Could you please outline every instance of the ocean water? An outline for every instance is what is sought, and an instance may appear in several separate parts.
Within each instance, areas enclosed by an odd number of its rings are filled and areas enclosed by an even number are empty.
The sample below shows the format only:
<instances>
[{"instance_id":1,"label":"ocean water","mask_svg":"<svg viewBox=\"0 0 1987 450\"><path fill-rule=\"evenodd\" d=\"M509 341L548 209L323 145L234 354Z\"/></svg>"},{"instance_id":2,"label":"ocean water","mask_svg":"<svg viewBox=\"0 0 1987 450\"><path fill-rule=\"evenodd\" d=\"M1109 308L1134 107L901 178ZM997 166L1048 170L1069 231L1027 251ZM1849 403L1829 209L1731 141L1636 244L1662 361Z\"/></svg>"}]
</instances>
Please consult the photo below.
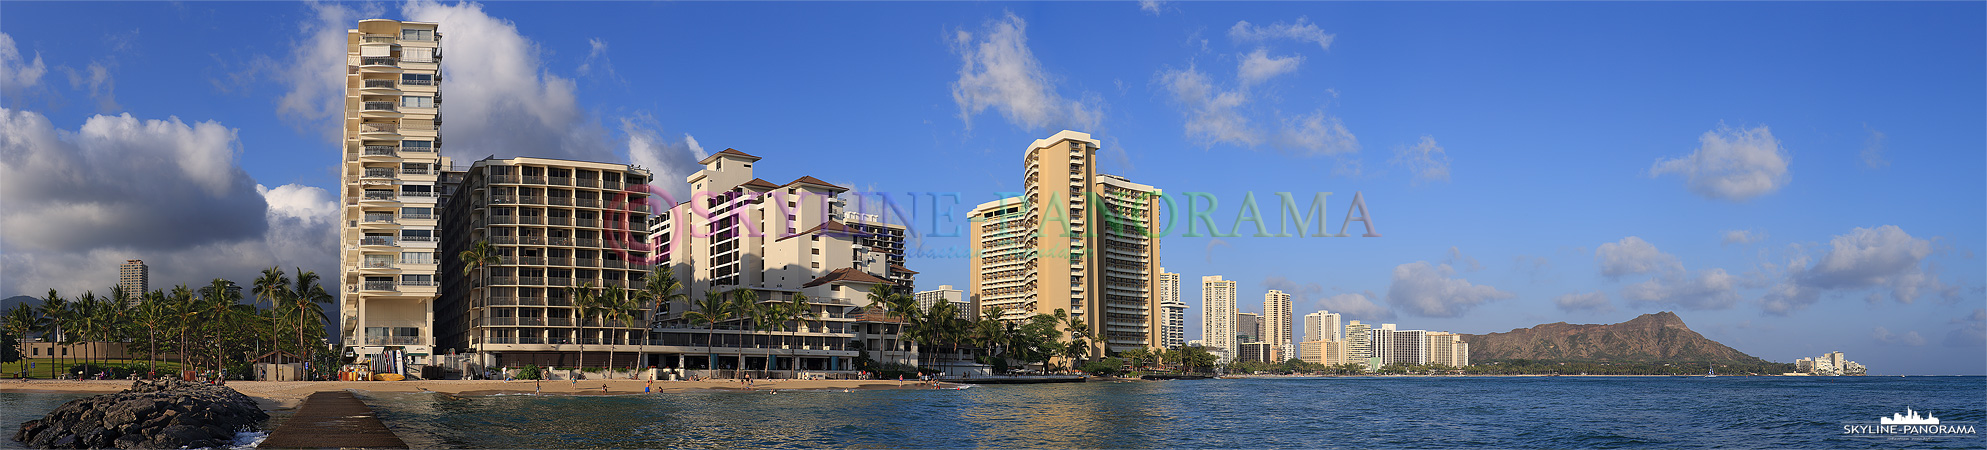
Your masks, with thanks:
<instances>
[{"instance_id":1,"label":"ocean water","mask_svg":"<svg viewBox=\"0 0 1987 450\"><path fill-rule=\"evenodd\" d=\"M376 394L366 398L390 427L416 448L657 448L661 447L896 448L1328 448L1987 448L1983 436L1885 437L1843 435L1844 424L1868 425L1907 408L1937 416L1945 423L1980 426L1987 421L1987 377L1694 377L1355 377L1351 378L1298 378L984 386L961 390L786 391L780 393L700 392L614 396L513 396L453 397L430 394ZM0 392L0 404L12 424L30 418L20 410L45 412L75 395Z\"/></svg>"},{"instance_id":2,"label":"ocean water","mask_svg":"<svg viewBox=\"0 0 1987 450\"><path fill-rule=\"evenodd\" d=\"M427 394L382 395L371 398L385 421L415 447L496 448L536 447L1035 448L1458 448L1697 448L1720 447L1820 448L1987 448L1982 436L1896 438L1843 435L1843 424L1870 424L1908 407L1935 415L1948 424L1981 424L1987 417L1987 377L1852 377L1830 378L1758 377L1463 377L1455 378L1361 377L1357 378L1299 378L985 386L964 390L789 391L778 393L703 392L602 397L445 397Z\"/></svg>"}]
</instances>

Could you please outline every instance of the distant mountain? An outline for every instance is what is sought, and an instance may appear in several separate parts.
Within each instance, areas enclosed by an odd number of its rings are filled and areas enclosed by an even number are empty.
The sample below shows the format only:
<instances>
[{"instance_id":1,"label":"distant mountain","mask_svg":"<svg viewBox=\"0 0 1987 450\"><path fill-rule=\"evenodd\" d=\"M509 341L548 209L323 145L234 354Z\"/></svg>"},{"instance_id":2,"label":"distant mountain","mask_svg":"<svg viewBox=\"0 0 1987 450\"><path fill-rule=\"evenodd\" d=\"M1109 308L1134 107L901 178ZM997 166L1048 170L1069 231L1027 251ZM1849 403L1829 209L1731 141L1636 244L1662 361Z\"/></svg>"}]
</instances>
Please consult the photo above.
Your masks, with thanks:
<instances>
[{"instance_id":1,"label":"distant mountain","mask_svg":"<svg viewBox=\"0 0 1987 450\"><path fill-rule=\"evenodd\" d=\"M1461 336L1468 344L1472 361L1518 359L1576 361L1675 362L1758 363L1765 361L1704 337L1688 328L1676 314L1666 311L1643 315L1626 322L1614 324L1571 324L1560 322L1513 330L1509 332Z\"/></svg>"},{"instance_id":2,"label":"distant mountain","mask_svg":"<svg viewBox=\"0 0 1987 450\"><path fill-rule=\"evenodd\" d=\"M0 313L12 309L17 305L22 304L27 304L38 308L41 303L41 299L35 297L23 295L11 297L0 299Z\"/></svg>"}]
</instances>

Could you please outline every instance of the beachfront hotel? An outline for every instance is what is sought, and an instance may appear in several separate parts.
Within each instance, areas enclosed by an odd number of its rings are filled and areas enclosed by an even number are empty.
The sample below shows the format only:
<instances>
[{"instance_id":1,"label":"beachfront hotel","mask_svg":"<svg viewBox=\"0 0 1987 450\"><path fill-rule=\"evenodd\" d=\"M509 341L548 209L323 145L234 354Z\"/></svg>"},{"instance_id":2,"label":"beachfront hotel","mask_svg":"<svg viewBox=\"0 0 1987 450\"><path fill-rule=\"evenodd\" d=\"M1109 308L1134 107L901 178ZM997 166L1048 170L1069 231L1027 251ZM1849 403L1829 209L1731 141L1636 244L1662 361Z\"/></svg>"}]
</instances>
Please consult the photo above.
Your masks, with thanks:
<instances>
[{"instance_id":1,"label":"beachfront hotel","mask_svg":"<svg viewBox=\"0 0 1987 450\"><path fill-rule=\"evenodd\" d=\"M434 301L437 297L437 210L449 194L441 188L443 172L450 162L438 152L443 145L439 133L441 35L435 23L369 19L348 30L343 123L340 202L340 266L330 283L339 286L338 312L341 341L352 354L377 355L392 349L420 361L434 353Z\"/></svg>"},{"instance_id":2,"label":"beachfront hotel","mask_svg":"<svg viewBox=\"0 0 1987 450\"><path fill-rule=\"evenodd\" d=\"M1236 307L1237 295L1237 283L1232 280L1224 280L1220 275L1202 276L1203 326L1203 343L1211 352L1215 352L1224 362L1233 358L1239 350L1237 339L1238 332Z\"/></svg>"},{"instance_id":3,"label":"beachfront hotel","mask_svg":"<svg viewBox=\"0 0 1987 450\"><path fill-rule=\"evenodd\" d=\"M938 289L916 292L913 296L920 310L929 310L942 304L954 304L958 312L957 317L968 320L977 320L979 316L975 315L978 310L964 294L964 291L959 290L950 285L941 285Z\"/></svg>"},{"instance_id":4,"label":"beachfront hotel","mask_svg":"<svg viewBox=\"0 0 1987 450\"><path fill-rule=\"evenodd\" d=\"M126 294L130 296L130 302L135 305L142 295L149 292L149 268L142 260L132 259L120 265L118 287Z\"/></svg>"},{"instance_id":5,"label":"beachfront hotel","mask_svg":"<svg viewBox=\"0 0 1987 450\"><path fill-rule=\"evenodd\" d=\"M1317 341L1340 340L1344 338L1341 334L1341 323L1342 315L1323 310L1313 313L1305 314L1303 342Z\"/></svg>"},{"instance_id":6,"label":"beachfront hotel","mask_svg":"<svg viewBox=\"0 0 1987 450\"><path fill-rule=\"evenodd\" d=\"M608 366L609 350L614 350L613 367L626 367L640 363L633 347L647 338L647 316L635 323L589 318L582 324L570 290L576 287L640 289L652 268L646 243L650 208L647 197L650 172L622 164L521 157L478 160L465 169L441 218L441 296L437 303L435 327L443 346L492 355L482 363L507 367L531 364L554 367L574 367L579 344L598 354L589 366ZM487 242L495 258L465 274L461 252Z\"/></svg>"},{"instance_id":7,"label":"beachfront hotel","mask_svg":"<svg viewBox=\"0 0 1987 450\"><path fill-rule=\"evenodd\" d=\"M1158 293L1160 312L1160 347L1167 349L1178 348L1186 345L1185 332L1186 311L1189 306L1180 299L1180 274L1167 272L1162 267L1158 276Z\"/></svg>"},{"instance_id":8,"label":"beachfront hotel","mask_svg":"<svg viewBox=\"0 0 1987 450\"><path fill-rule=\"evenodd\" d=\"M971 211L969 292L983 309L999 309L1007 321L1062 310L1089 326L1093 356L1140 348L1159 348L1163 318L1160 313L1160 239L1156 236L1161 190L1117 176L1098 173L1096 153L1101 146L1089 134L1065 130L1030 144L1023 157L1025 171L1022 195L980 204Z\"/></svg>"}]
</instances>

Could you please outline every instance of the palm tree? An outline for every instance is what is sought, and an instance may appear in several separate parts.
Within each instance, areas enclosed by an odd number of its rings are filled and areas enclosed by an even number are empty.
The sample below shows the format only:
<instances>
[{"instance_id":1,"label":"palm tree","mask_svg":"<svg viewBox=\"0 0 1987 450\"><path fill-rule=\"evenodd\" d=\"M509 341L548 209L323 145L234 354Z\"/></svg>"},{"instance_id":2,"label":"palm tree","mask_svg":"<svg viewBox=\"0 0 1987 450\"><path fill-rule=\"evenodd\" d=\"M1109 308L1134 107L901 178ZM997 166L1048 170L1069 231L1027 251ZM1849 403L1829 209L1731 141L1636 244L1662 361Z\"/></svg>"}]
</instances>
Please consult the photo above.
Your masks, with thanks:
<instances>
[{"instance_id":1,"label":"palm tree","mask_svg":"<svg viewBox=\"0 0 1987 450\"><path fill-rule=\"evenodd\" d=\"M486 240L475 242L468 250L461 251L458 256L463 262L462 272L464 277L468 277L478 269L482 269L502 262L497 250ZM472 344L477 345L478 360L482 359L480 347L483 340L480 335L472 337ZM478 282L470 286L474 288L488 283ZM484 281L488 279L486 270L484 280L472 280L475 281ZM473 300L471 304L477 304ZM472 293L477 292L472 289Z\"/></svg>"},{"instance_id":2,"label":"palm tree","mask_svg":"<svg viewBox=\"0 0 1987 450\"><path fill-rule=\"evenodd\" d=\"M1062 356L1068 359L1070 368L1077 368L1088 352L1089 346L1086 340L1091 337L1087 324L1081 320L1061 309L1057 309L1053 314L1063 327L1063 331L1069 334L1070 341L1064 344Z\"/></svg>"},{"instance_id":3,"label":"palm tree","mask_svg":"<svg viewBox=\"0 0 1987 450\"><path fill-rule=\"evenodd\" d=\"M214 370L217 375L225 369L222 351L225 338L233 329L232 324L235 311L234 306L239 303L239 292L229 288L236 286L233 282L222 278L215 278L207 287L203 288L203 300L199 309L209 317L203 321L207 326L212 341Z\"/></svg>"},{"instance_id":4,"label":"palm tree","mask_svg":"<svg viewBox=\"0 0 1987 450\"><path fill-rule=\"evenodd\" d=\"M740 318L750 321L750 325L755 331L768 329L769 315L766 305L760 304L757 292L750 289L736 289L730 292L734 295L735 310L739 312ZM744 352L746 345L742 343L738 348L738 356L739 368L742 372L745 368L745 357ZM741 339L750 339L756 342L757 333L746 333Z\"/></svg>"},{"instance_id":5,"label":"palm tree","mask_svg":"<svg viewBox=\"0 0 1987 450\"><path fill-rule=\"evenodd\" d=\"M70 306L67 300L61 297L55 289L50 289L41 305L42 314L47 320L44 325L44 336L49 341L59 347L67 341L65 329L71 325ZM55 352L51 353L59 353L57 369L54 373L66 374L66 351Z\"/></svg>"},{"instance_id":6,"label":"palm tree","mask_svg":"<svg viewBox=\"0 0 1987 450\"><path fill-rule=\"evenodd\" d=\"M917 313L917 305L913 297L896 292L893 285L879 284L873 286L866 296L872 307L879 306L885 310L886 314L900 319L900 324L896 327L897 343L889 350L896 351L904 351L902 342L908 333L905 329L905 320Z\"/></svg>"},{"instance_id":7,"label":"palm tree","mask_svg":"<svg viewBox=\"0 0 1987 450\"><path fill-rule=\"evenodd\" d=\"M672 271L664 264L659 264L646 279L643 289L644 297L650 304L651 313L657 315L667 313L667 306L676 301L689 301L687 294L683 293L684 287L674 276ZM652 315L651 320L655 320Z\"/></svg>"},{"instance_id":8,"label":"palm tree","mask_svg":"<svg viewBox=\"0 0 1987 450\"><path fill-rule=\"evenodd\" d=\"M733 305L729 296L722 292L713 289L705 292L704 298L695 303L696 310L686 312L683 317L690 321L704 323L707 327L707 339L705 343L707 350L707 369L716 370L714 332L716 324L730 320L734 314Z\"/></svg>"},{"instance_id":9,"label":"palm tree","mask_svg":"<svg viewBox=\"0 0 1987 450\"><path fill-rule=\"evenodd\" d=\"M1006 323L1000 319L1004 313L1003 307L991 307L982 311L982 317L972 324L971 338L990 361L997 357L995 350L1005 344L1007 335L1004 331ZM1005 367L1004 359L1001 364L988 364L1000 367Z\"/></svg>"},{"instance_id":10,"label":"palm tree","mask_svg":"<svg viewBox=\"0 0 1987 450\"><path fill-rule=\"evenodd\" d=\"M613 322L620 322L619 328L634 328L634 312L639 299L635 298L633 292L616 285L607 288L605 294L597 299L596 311L599 315L602 322L602 327L607 329L608 336L604 343L610 350L610 356L605 366L607 378L611 378L614 367L616 351L614 346L618 344L614 335L620 331L614 329Z\"/></svg>"},{"instance_id":11,"label":"palm tree","mask_svg":"<svg viewBox=\"0 0 1987 450\"><path fill-rule=\"evenodd\" d=\"M293 324L296 330L298 350L306 361L311 361L312 352L319 346L307 344L305 333L307 329L321 331L327 320L322 305L330 303L333 299L320 282L320 276L313 271L307 271L297 268L293 287L288 290L288 296L284 298L288 303L286 310L290 315L294 315ZM306 327L307 323L314 326Z\"/></svg>"},{"instance_id":12,"label":"palm tree","mask_svg":"<svg viewBox=\"0 0 1987 450\"><path fill-rule=\"evenodd\" d=\"M156 372L158 330L167 324L170 312L165 293L159 289L141 296L140 302L134 312L134 318L136 323L143 326L146 331L146 340L149 346L148 357L148 372Z\"/></svg>"},{"instance_id":13,"label":"palm tree","mask_svg":"<svg viewBox=\"0 0 1987 450\"><path fill-rule=\"evenodd\" d=\"M261 276L254 280L252 287L252 293L257 301L255 305L260 305L264 300L268 302L272 311L276 309L281 298L289 295L287 291L290 280L280 267L273 266L270 268L262 270ZM275 326L272 315L270 340L272 350L277 347L273 330Z\"/></svg>"},{"instance_id":14,"label":"palm tree","mask_svg":"<svg viewBox=\"0 0 1987 450\"><path fill-rule=\"evenodd\" d=\"M577 286L568 288L569 296L572 300L575 330L575 337L574 342L578 343L577 367L584 370L584 323L586 316L591 315L597 309L600 296L590 281Z\"/></svg>"},{"instance_id":15,"label":"palm tree","mask_svg":"<svg viewBox=\"0 0 1987 450\"><path fill-rule=\"evenodd\" d=\"M19 336L16 342L18 351L25 356L28 334L43 329L47 321L42 312L24 303L7 311L4 317L4 321L0 323L9 332ZM26 365L22 364L24 371Z\"/></svg>"},{"instance_id":16,"label":"palm tree","mask_svg":"<svg viewBox=\"0 0 1987 450\"><path fill-rule=\"evenodd\" d=\"M805 294L796 292L791 297L789 301L784 303L780 309L782 322L790 320L795 322L794 330L789 335L789 341L799 340L798 333L805 320L811 318L813 314L811 306L807 301ZM789 342L788 345L790 353L791 369L796 374L800 365L798 359L796 346Z\"/></svg>"}]
</instances>

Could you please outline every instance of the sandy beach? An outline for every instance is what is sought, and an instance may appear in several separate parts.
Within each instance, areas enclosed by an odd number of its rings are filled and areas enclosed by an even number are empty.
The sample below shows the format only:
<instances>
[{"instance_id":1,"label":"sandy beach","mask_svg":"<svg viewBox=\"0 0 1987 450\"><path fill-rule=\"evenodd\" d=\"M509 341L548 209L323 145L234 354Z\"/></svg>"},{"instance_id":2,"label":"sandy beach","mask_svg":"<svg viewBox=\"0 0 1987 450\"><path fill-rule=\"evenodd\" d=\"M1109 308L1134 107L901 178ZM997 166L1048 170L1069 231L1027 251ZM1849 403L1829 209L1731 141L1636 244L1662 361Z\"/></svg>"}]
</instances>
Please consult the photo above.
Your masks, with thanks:
<instances>
[{"instance_id":1,"label":"sandy beach","mask_svg":"<svg viewBox=\"0 0 1987 450\"><path fill-rule=\"evenodd\" d=\"M350 389L365 393L401 393L432 392L463 396L542 393L561 395L597 395L640 394L650 381L615 379L611 380L551 381L452 380L380 381L229 381L227 386L258 400L264 411L295 409L304 398L315 392ZM916 381L906 381L901 386L894 380L755 380L750 387L737 380L653 381L654 391L667 393L697 390L813 390L917 388ZM131 386L131 381L110 381L33 380L25 383L18 380L0 381L0 391L21 392L113 393Z\"/></svg>"}]
</instances>

